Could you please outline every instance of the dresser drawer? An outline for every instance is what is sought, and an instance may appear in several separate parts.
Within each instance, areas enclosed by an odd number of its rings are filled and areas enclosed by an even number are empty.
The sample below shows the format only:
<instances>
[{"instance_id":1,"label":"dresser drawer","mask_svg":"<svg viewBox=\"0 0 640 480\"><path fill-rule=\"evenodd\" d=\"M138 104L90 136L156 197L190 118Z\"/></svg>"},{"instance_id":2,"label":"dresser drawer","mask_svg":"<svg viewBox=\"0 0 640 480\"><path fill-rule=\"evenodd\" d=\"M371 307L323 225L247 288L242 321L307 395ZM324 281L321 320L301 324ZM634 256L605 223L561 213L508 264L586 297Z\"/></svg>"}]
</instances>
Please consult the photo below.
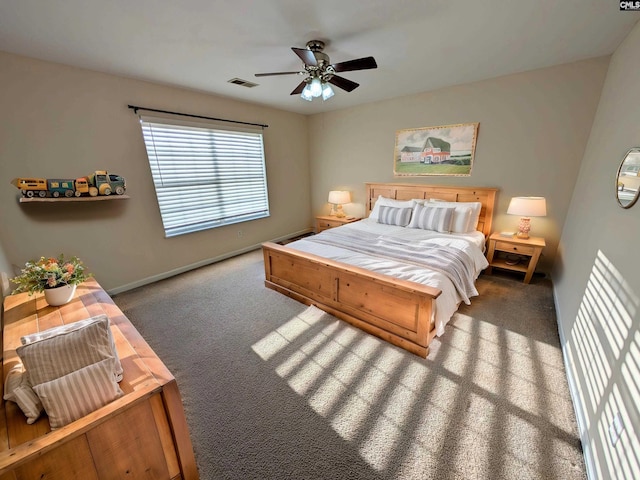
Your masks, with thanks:
<instances>
[{"instance_id":1,"label":"dresser drawer","mask_svg":"<svg viewBox=\"0 0 640 480\"><path fill-rule=\"evenodd\" d=\"M520 245L515 245L511 243L507 242L496 241L495 246L495 250L503 251L508 252L525 255L533 255L535 251L535 247Z\"/></svg>"}]
</instances>

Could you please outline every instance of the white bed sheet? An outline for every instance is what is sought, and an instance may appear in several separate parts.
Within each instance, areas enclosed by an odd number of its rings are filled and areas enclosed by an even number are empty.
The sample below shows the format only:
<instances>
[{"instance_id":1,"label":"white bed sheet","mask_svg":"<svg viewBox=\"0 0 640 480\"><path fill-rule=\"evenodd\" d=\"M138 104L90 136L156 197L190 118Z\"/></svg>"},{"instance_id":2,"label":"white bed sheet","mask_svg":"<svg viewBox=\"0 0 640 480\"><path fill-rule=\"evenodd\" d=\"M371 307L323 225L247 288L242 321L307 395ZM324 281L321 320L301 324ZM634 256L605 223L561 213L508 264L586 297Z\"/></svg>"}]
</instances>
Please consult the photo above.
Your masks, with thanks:
<instances>
[{"instance_id":1,"label":"white bed sheet","mask_svg":"<svg viewBox=\"0 0 640 480\"><path fill-rule=\"evenodd\" d=\"M349 249L314 242L312 236L288 244L287 247L313 254L397 278L431 286L439 289L443 292L435 301L434 319L437 336L442 335L448 322L464 299L457 291L451 280L443 273L413 264L392 259L373 256L369 254L359 253ZM360 221L344 225L338 228L370 233L386 237L409 240L412 244L427 241L460 249L469 254L475 280L482 270L487 267L488 263L483 253L485 242L485 236L479 231L466 234L445 234L419 229L385 225L371 219L364 219ZM330 235L332 230L327 230L318 235ZM478 295L477 290L468 296Z\"/></svg>"}]
</instances>

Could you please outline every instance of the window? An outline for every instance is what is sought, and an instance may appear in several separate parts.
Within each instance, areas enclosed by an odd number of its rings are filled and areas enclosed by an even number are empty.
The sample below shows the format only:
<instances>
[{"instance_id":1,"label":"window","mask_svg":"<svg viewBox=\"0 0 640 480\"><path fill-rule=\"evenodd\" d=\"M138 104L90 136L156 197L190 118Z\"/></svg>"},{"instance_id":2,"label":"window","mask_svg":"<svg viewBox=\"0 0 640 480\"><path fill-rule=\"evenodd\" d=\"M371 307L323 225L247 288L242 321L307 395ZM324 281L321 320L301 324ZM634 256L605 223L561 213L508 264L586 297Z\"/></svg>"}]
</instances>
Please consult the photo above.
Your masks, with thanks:
<instances>
[{"instance_id":1,"label":"window","mask_svg":"<svg viewBox=\"0 0 640 480\"><path fill-rule=\"evenodd\" d=\"M172 119L164 119L141 116L142 130L166 237L170 237L269 216L269 211L262 129L258 127L232 126L184 122Z\"/></svg>"}]
</instances>

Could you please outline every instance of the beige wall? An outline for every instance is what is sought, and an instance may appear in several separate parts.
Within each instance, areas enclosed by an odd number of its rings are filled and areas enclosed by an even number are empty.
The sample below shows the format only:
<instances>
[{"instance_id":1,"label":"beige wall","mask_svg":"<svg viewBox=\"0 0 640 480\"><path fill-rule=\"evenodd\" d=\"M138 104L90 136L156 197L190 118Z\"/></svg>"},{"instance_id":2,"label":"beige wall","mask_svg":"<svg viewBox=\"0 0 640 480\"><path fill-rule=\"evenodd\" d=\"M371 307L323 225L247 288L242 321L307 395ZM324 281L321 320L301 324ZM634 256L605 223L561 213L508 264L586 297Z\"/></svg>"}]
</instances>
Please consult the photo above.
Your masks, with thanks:
<instances>
[{"instance_id":1,"label":"beige wall","mask_svg":"<svg viewBox=\"0 0 640 480\"><path fill-rule=\"evenodd\" d=\"M0 242L0 304L2 304L3 299L10 294L13 287L9 280L15 273L5 254L2 246L2 242Z\"/></svg>"},{"instance_id":2,"label":"beige wall","mask_svg":"<svg viewBox=\"0 0 640 480\"><path fill-rule=\"evenodd\" d=\"M0 177L3 187L0 191L0 239L9 263L20 265L31 258L62 253L80 256L102 285L112 291L133 286L194 264L198 264L256 245L263 241L305 230L312 225L309 204L309 172L306 116L300 115L195 92L48 63L0 52ZM165 240L139 124L128 104L270 125L264 133L271 217ZM19 192L8 183L13 177L32 176L49 178L84 176L97 169L105 169L125 177L131 199L122 201L64 204L17 204Z\"/></svg>"},{"instance_id":3,"label":"beige wall","mask_svg":"<svg viewBox=\"0 0 640 480\"><path fill-rule=\"evenodd\" d=\"M0 52L0 101L4 107L0 115L0 178L7 183L15 176L67 177L84 175L96 169L106 169L126 177L131 200L93 204L16 204L17 191L10 186L0 191L1 236L7 260L18 266L30 258L62 252L82 257L107 289L116 292L253 246L263 241L299 232L311 226L309 203L299 201L311 197L312 213L328 212L327 192L338 187L354 191L354 204L346 207L347 212L363 213L364 181L394 181L493 186L500 188L494 226L496 230L513 229L518 220L504 214L511 195L544 195L548 200L549 217L533 219L533 233L546 237L548 244L539 268L548 270L553 261L558 239L608 63L608 57L489 80L308 117L209 95L48 63ZM137 118L125 105L132 104L267 124L265 140L271 211L270 218L165 240ZM392 163L395 131L399 129L479 121L480 125L472 177L392 177Z\"/></svg>"},{"instance_id":4,"label":"beige wall","mask_svg":"<svg viewBox=\"0 0 640 480\"><path fill-rule=\"evenodd\" d=\"M615 182L617 169L626 152L632 147L640 147L640 68L640 24L638 24L613 55L563 231L553 274L560 331L576 408L581 425L586 458L593 478L612 479L640 478L640 318L640 258L637 254L640 236L640 203L627 210L618 207L615 198ZM622 417L625 431L614 448L608 439L608 429L618 411Z\"/></svg>"},{"instance_id":5,"label":"beige wall","mask_svg":"<svg viewBox=\"0 0 640 480\"><path fill-rule=\"evenodd\" d=\"M373 181L492 186L499 188L498 201L494 219L494 230L515 230L519 219L505 214L511 196L543 196L547 198L548 217L532 219L532 234L545 237L548 245L539 264L540 270L549 271L553 262L559 238L609 62L607 57L483 81L312 116L309 124L312 185L312 208L315 214L328 212L330 207L326 202L329 189L348 189L354 193L354 204L345 208L346 212L361 215L364 211L364 182ZM470 177L393 177L393 162L395 131L401 129L463 123L480 122L473 169Z\"/></svg>"}]
</instances>

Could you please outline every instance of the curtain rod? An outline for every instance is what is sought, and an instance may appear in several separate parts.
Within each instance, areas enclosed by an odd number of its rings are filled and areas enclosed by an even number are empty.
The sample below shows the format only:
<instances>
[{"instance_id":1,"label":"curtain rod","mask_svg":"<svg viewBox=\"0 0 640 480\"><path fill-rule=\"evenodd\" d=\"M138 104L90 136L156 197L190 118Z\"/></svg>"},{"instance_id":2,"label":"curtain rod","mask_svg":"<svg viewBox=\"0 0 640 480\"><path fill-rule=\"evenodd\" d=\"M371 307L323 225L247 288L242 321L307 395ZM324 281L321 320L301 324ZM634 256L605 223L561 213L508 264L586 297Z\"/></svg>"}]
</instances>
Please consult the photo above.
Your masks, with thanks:
<instances>
[{"instance_id":1,"label":"curtain rod","mask_svg":"<svg viewBox=\"0 0 640 480\"><path fill-rule=\"evenodd\" d=\"M268 125L264 124L245 122L204 116L189 114L149 108L132 105L128 105L128 108L133 109L135 114L140 110L176 115L197 118L218 121L240 124L246 125L257 126L264 128L268 128Z\"/></svg>"}]
</instances>

